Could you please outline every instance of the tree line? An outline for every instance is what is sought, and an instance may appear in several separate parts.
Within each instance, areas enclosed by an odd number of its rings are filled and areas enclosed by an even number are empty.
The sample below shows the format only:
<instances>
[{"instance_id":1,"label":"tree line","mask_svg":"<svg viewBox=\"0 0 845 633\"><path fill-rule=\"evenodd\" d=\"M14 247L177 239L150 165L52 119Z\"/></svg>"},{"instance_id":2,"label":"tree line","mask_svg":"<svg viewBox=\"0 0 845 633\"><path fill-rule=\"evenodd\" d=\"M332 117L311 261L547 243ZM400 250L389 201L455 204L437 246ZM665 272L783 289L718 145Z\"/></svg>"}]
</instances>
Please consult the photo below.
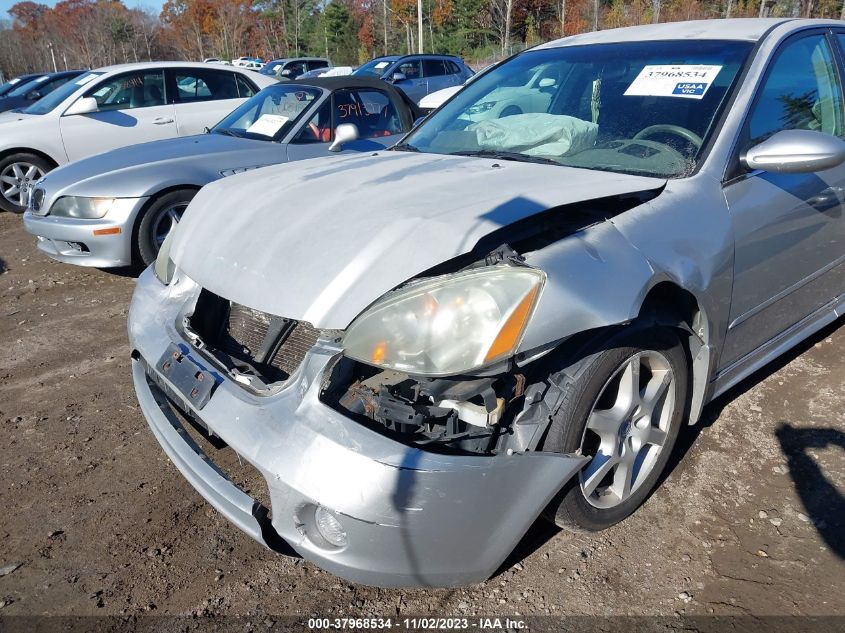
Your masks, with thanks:
<instances>
[{"instance_id":1,"label":"tree line","mask_svg":"<svg viewBox=\"0 0 845 633\"><path fill-rule=\"evenodd\" d=\"M335 64L356 65L380 54L418 51L459 54L479 67L521 49L548 40L585 31L656 22L733 17L754 17L759 15L836 18L845 17L845 0L422 0L422 29L418 21L418 0L167 0L160 14L126 7L121 0L61 0L52 7L28 0L10 7L10 20L0 23L0 71L7 77L27 72L58 69L93 68L116 63L170 59L201 60L208 57L230 59L243 55L271 58L304 55L328 56Z\"/></svg>"}]
</instances>

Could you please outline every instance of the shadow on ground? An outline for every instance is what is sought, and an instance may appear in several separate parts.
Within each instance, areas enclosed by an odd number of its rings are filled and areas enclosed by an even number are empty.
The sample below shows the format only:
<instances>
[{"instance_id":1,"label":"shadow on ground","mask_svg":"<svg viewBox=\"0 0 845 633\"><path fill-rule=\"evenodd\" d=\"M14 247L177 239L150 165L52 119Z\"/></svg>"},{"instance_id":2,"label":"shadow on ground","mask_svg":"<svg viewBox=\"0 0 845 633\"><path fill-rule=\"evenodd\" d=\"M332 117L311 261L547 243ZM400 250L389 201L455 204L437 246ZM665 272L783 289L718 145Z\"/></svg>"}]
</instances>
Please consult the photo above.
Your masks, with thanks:
<instances>
[{"instance_id":1,"label":"shadow on ground","mask_svg":"<svg viewBox=\"0 0 845 633\"><path fill-rule=\"evenodd\" d=\"M845 450L845 433L835 428L802 428L783 423L776 432L778 440L787 459L790 474L796 491L818 533L836 555L845 559L845 499L835 486L825 475L818 461L809 453L809 449L823 449L833 446Z\"/></svg>"},{"instance_id":2,"label":"shadow on ground","mask_svg":"<svg viewBox=\"0 0 845 633\"><path fill-rule=\"evenodd\" d=\"M806 448L838 445L845 449L845 434L833 429L796 429L785 424L778 432L778 438L788 459L796 489L822 537L839 556L845 558L845 500L825 477L814 460L805 454ZM680 466L700 435L718 420L725 406L788 364L845 325L845 318L840 318L757 371L708 404L704 409L701 419L696 425L683 427L679 435L671 457L657 485L655 491ZM523 538L493 576L494 578L518 562L528 557L554 537L561 530L541 516L529 529Z\"/></svg>"}]
</instances>

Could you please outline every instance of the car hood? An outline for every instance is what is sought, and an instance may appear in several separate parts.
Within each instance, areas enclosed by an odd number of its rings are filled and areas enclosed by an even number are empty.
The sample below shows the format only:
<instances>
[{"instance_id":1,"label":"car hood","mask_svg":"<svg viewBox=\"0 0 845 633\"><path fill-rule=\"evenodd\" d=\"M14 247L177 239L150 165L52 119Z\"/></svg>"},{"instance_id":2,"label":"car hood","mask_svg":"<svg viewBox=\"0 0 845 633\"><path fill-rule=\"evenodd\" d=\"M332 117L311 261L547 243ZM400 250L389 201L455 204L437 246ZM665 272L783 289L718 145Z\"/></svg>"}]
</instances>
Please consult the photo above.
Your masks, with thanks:
<instances>
[{"instance_id":1,"label":"car hood","mask_svg":"<svg viewBox=\"0 0 845 633\"><path fill-rule=\"evenodd\" d=\"M202 135L157 141L116 149L68 164L48 174L45 178L43 184L50 198L59 194L98 197L142 197L172 185L202 185L220 177L220 170L280 163L286 160L285 148L277 143L233 137L217 134Z\"/></svg>"},{"instance_id":2,"label":"car hood","mask_svg":"<svg viewBox=\"0 0 845 633\"><path fill-rule=\"evenodd\" d=\"M309 322L318 328L343 329L368 305L396 286L434 266L470 251L482 237L501 227L552 207L608 196L655 189L663 186L666 180L557 166L454 156L384 151L373 155L331 157L257 170L215 182L202 189L186 211L175 235L171 253L174 263L195 282L220 296L261 311Z\"/></svg>"}]
</instances>

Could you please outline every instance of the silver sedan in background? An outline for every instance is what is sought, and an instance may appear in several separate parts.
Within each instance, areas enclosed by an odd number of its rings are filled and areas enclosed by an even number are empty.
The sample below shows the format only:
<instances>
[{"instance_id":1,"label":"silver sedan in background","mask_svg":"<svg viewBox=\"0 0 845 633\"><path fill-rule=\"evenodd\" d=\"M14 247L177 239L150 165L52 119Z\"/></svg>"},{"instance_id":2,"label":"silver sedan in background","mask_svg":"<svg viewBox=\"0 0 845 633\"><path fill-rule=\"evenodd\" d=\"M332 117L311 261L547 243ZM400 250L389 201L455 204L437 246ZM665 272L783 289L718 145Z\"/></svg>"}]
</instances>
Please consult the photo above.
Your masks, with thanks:
<instances>
[{"instance_id":1,"label":"silver sedan in background","mask_svg":"<svg viewBox=\"0 0 845 633\"><path fill-rule=\"evenodd\" d=\"M207 134L136 145L91 157L52 171L37 184L24 217L25 229L38 238L38 248L57 261L95 267L112 267L152 263L164 239L201 186L222 177L264 166L329 155L334 151L372 151L392 145L411 128L420 111L413 102L390 85L372 78L339 77L286 82L265 88L218 123Z\"/></svg>"}]
</instances>

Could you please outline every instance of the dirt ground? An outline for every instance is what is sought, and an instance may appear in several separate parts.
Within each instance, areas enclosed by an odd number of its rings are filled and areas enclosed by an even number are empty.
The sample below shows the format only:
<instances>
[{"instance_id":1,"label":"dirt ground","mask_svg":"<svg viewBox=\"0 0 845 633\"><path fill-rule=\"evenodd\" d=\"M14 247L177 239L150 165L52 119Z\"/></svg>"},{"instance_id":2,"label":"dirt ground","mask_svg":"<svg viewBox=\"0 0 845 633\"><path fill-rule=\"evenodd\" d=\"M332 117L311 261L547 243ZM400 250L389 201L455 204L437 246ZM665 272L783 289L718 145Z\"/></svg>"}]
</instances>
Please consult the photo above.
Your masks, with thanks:
<instances>
[{"instance_id":1,"label":"dirt ground","mask_svg":"<svg viewBox=\"0 0 845 633\"><path fill-rule=\"evenodd\" d=\"M17 215L0 214L0 579L0 617L24 614L80 615L115 614L285 614L302 616L507 615L845 615L845 321L840 320L706 409L704 424L685 430L666 482L636 515L610 530L588 537L562 532L539 521L497 575L480 585L448 590L384 590L351 585L305 562L265 551L208 506L164 456L138 409L131 383L125 322L134 280L130 275L61 265L39 254Z\"/></svg>"}]
</instances>

